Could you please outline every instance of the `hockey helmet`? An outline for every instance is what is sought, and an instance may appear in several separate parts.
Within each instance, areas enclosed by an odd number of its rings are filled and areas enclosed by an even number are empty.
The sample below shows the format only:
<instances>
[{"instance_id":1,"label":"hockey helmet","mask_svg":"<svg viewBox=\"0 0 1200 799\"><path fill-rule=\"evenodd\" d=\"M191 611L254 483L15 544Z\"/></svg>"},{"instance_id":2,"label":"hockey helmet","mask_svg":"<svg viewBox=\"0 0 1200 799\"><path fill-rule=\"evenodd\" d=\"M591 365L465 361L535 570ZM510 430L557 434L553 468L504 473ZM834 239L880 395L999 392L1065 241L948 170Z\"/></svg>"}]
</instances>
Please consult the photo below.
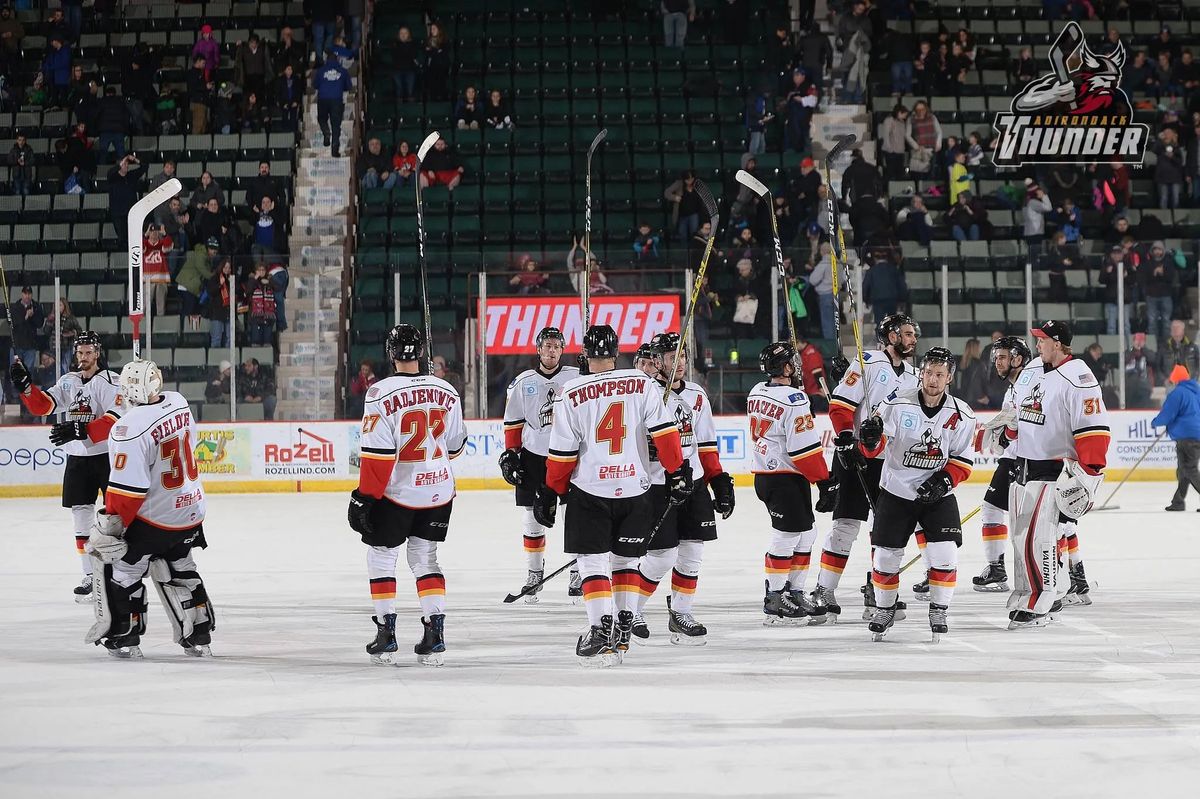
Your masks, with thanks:
<instances>
[{"instance_id":1,"label":"hockey helmet","mask_svg":"<svg viewBox=\"0 0 1200 799\"><path fill-rule=\"evenodd\" d=\"M679 345L681 339L679 333L669 332L665 332L654 335L649 344L652 351L659 355L663 355L667 353L675 353Z\"/></svg>"},{"instance_id":2,"label":"hockey helmet","mask_svg":"<svg viewBox=\"0 0 1200 799\"><path fill-rule=\"evenodd\" d=\"M153 361L138 359L128 363L123 367L119 380L119 388L124 401L131 406L144 405L152 401L163 391L163 377L158 367Z\"/></svg>"},{"instance_id":3,"label":"hockey helmet","mask_svg":"<svg viewBox=\"0 0 1200 799\"><path fill-rule=\"evenodd\" d=\"M414 361L420 358L424 349L424 336L414 325L403 323L395 326L389 331L385 345L385 353L390 361Z\"/></svg>"},{"instance_id":4,"label":"hockey helmet","mask_svg":"<svg viewBox=\"0 0 1200 799\"><path fill-rule=\"evenodd\" d=\"M947 367L950 377L953 377L955 371L956 359L953 353L945 347L935 346L926 351L922 357L920 363L920 368L923 370L927 365L939 363L944 363Z\"/></svg>"},{"instance_id":5,"label":"hockey helmet","mask_svg":"<svg viewBox=\"0 0 1200 799\"><path fill-rule=\"evenodd\" d=\"M81 346L91 346L95 348L97 352L97 364L104 364L106 358L101 338L95 331L87 330L80 333L76 336L72 351L76 354Z\"/></svg>"},{"instance_id":6,"label":"hockey helmet","mask_svg":"<svg viewBox=\"0 0 1200 799\"><path fill-rule=\"evenodd\" d=\"M619 354L619 339L614 329L608 325L593 325L587 329L583 341L582 349L585 358L616 358Z\"/></svg>"},{"instance_id":7,"label":"hockey helmet","mask_svg":"<svg viewBox=\"0 0 1200 799\"><path fill-rule=\"evenodd\" d=\"M640 344L635 352L635 360L654 360L657 354L649 341L644 343Z\"/></svg>"},{"instance_id":8,"label":"hockey helmet","mask_svg":"<svg viewBox=\"0 0 1200 799\"><path fill-rule=\"evenodd\" d=\"M535 339L535 345L540 348L544 341L555 340L559 342L560 346L565 347L565 338L561 330L555 327L549 326L540 330Z\"/></svg>"},{"instance_id":9,"label":"hockey helmet","mask_svg":"<svg viewBox=\"0 0 1200 799\"><path fill-rule=\"evenodd\" d=\"M784 367L790 363L795 370L796 350L789 341L777 341L764 348L759 354L759 366L761 371L771 377L779 377L784 376Z\"/></svg>"},{"instance_id":10,"label":"hockey helmet","mask_svg":"<svg viewBox=\"0 0 1200 799\"><path fill-rule=\"evenodd\" d=\"M920 326L909 315L902 313L895 313L886 316L876 324L876 339L882 347L890 344L889 335L893 332L898 333L903 325L912 325L917 337L920 338L921 334Z\"/></svg>"},{"instance_id":11,"label":"hockey helmet","mask_svg":"<svg viewBox=\"0 0 1200 799\"><path fill-rule=\"evenodd\" d=\"M1024 339L1018 336L1006 335L993 342L991 356L994 364L995 357L999 351L1007 351L1012 356L1016 355L1022 358L1022 366L1028 364L1032 358L1032 352Z\"/></svg>"}]
</instances>

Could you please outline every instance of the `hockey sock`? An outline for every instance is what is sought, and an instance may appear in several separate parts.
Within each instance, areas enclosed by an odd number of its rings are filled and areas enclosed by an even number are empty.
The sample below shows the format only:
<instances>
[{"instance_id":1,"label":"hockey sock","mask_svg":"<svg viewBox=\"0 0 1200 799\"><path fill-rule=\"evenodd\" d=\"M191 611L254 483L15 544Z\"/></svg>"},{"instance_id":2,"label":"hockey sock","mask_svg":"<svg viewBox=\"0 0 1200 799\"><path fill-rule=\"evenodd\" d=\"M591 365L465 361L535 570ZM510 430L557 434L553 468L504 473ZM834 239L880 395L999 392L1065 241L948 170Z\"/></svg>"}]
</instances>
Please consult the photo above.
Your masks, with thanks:
<instances>
[{"instance_id":1,"label":"hockey sock","mask_svg":"<svg viewBox=\"0 0 1200 799\"><path fill-rule=\"evenodd\" d=\"M427 618L433 615L444 613L445 599L445 580L437 560L437 542L409 536L407 544L407 557L410 568L416 580L416 589L423 616Z\"/></svg>"},{"instance_id":2,"label":"hockey sock","mask_svg":"<svg viewBox=\"0 0 1200 799\"><path fill-rule=\"evenodd\" d=\"M1066 539L1068 555L1068 563L1071 568L1082 562L1077 535L1077 522L1072 521L1061 524Z\"/></svg>"},{"instance_id":3,"label":"hockey sock","mask_svg":"<svg viewBox=\"0 0 1200 799\"><path fill-rule=\"evenodd\" d=\"M983 502L981 511L983 548L985 557L989 563L997 563L1003 555L1007 544L1008 536L1008 528L1006 522L1006 511L987 502Z\"/></svg>"},{"instance_id":4,"label":"hockey sock","mask_svg":"<svg viewBox=\"0 0 1200 799\"><path fill-rule=\"evenodd\" d=\"M792 591L804 591L811 561L811 552L817 533L816 527L800 534L799 540L793 552L788 581Z\"/></svg>"},{"instance_id":5,"label":"hockey sock","mask_svg":"<svg viewBox=\"0 0 1200 799\"><path fill-rule=\"evenodd\" d=\"M544 565L545 533L544 529L539 525L534 517L532 508L524 508L523 541L529 570L538 571L542 570Z\"/></svg>"},{"instance_id":6,"label":"hockey sock","mask_svg":"<svg viewBox=\"0 0 1200 799\"><path fill-rule=\"evenodd\" d=\"M899 585L899 570L903 557L903 549L886 547L874 547L872 557L873 564L872 581L876 606L880 608L886 608L893 607L897 601Z\"/></svg>"},{"instance_id":7,"label":"hockey sock","mask_svg":"<svg viewBox=\"0 0 1200 799\"><path fill-rule=\"evenodd\" d=\"M582 593L590 626L600 626L602 616L614 616L614 606L612 585L609 577L610 557L608 553L582 555L578 556L578 565L582 578Z\"/></svg>"},{"instance_id":8,"label":"hockey sock","mask_svg":"<svg viewBox=\"0 0 1200 799\"><path fill-rule=\"evenodd\" d=\"M691 613L703 553L704 541L681 541L678 550L678 557L672 573L671 586L671 608L678 613Z\"/></svg>"},{"instance_id":9,"label":"hockey sock","mask_svg":"<svg viewBox=\"0 0 1200 799\"><path fill-rule=\"evenodd\" d=\"M818 586L832 590L837 588L846 565L853 543L857 536L862 522L855 519L839 519L834 521L826 540L822 554L820 568L817 578Z\"/></svg>"},{"instance_id":10,"label":"hockey sock","mask_svg":"<svg viewBox=\"0 0 1200 799\"><path fill-rule=\"evenodd\" d=\"M394 602L396 594L396 570L400 547L369 546L367 552L367 568L371 594L376 616L382 619L385 615L394 613Z\"/></svg>"},{"instance_id":11,"label":"hockey sock","mask_svg":"<svg viewBox=\"0 0 1200 799\"><path fill-rule=\"evenodd\" d=\"M93 559L84 550L89 537L95 514L94 505L76 505L71 508L75 532L76 550L81 559L82 571L85 576L93 576Z\"/></svg>"},{"instance_id":12,"label":"hockey sock","mask_svg":"<svg viewBox=\"0 0 1200 799\"><path fill-rule=\"evenodd\" d=\"M958 556L957 545L951 541L929 542L926 549L930 565L928 575L931 603L948 607L951 603L956 584Z\"/></svg>"},{"instance_id":13,"label":"hockey sock","mask_svg":"<svg viewBox=\"0 0 1200 799\"><path fill-rule=\"evenodd\" d=\"M769 547L765 557L765 568L768 591L778 591L782 590L790 572L794 549L800 538L800 533L772 531Z\"/></svg>"},{"instance_id":14,"label":"hockey sock","mask_svg":"<svg viewBox=\"0 0 1200 799\"><path fill-rule=\"evenodd\" d=\"M639 586L636 611L641 612L661 581L670 570L677 558L678 548L651 550L639 560Z\"/></svg>"},{"instance_id":15,"label":"hockey sock","mask_svg":"<svg viewBox=\"0 0 1200 799\"><path fill-rule=\"evenodd\" d=\"M613 573L612 583L614 608L618 612L626 610L633 612L637 612L640 593L641 576L638 567L640 558L615 555L611 557Z\"/></svg>"},{"instance_id":16,"label":"hockey sock","mask_svg":"<svg viewBox=\"0 0 1200 799\"><path fill-rule=\"evenodd\" d=\"M930 566L930 562L927 547L927 542L924 534L922 530L917 530L914 535L924 568L928 572Z\"/></svg>"}]
</instances>

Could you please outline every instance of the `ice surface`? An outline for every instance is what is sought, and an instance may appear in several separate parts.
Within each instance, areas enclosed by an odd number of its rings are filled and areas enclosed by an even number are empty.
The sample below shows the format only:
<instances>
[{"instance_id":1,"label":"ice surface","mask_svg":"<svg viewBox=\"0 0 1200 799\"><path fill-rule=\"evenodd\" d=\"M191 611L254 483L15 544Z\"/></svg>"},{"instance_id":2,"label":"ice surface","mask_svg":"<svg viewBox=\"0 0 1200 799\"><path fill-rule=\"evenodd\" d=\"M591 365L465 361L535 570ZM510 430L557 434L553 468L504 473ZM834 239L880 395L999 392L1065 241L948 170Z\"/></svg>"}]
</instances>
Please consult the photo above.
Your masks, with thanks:
<instances>
[{"instance_id":1,"label":"ice surface","mask_svg":"<svg viewBox=\"0 0 1200 799\"><path fill-rule=\"evenodd\" d=\"M707 550L695 607L711 638L703 649L669 645L663 591L650 600L653 645L634 649L623 667L593 672L576 665L572 649L585 612L567 604L565 574L548 587L541 605L501 604L525 579L518 514L508 493L477 492L460 495L441 560L448 582L447 665L439 670L418 666L410 652L421 631L412 580L403 572L398 603L402 666L372 667L362 647L373 637L364 548L346 526L344 495L211 496L207 535L212 547L196 557L219 613L211 660L188 659L173 643L157 597L152 599L144 662L117 661L82 641L92 610L70 602L78 572L67 512L51 499L0 501L0 798L15 799L92 795L181 797L720 796L1038 796L1065 797L1195 796L1200 776L1200 619L1194 598L1200 558L1200 516L1162 513L1172 486L1130 483L1117 495L1122 509L1085 517L1079 534L1096 602L1046 630L1007 632L1003 595L974 594L969 580L982 566L978 518L968 523L950 634L932 646L921 604L878 645L857 618L870 546L859 539L839 593L849 624L799 629L761 626L762 560L769 520L750 490L738 489L738 510ZM562 564L560 531L549 537L548 568ZM974 508L984 487L968 486L960 505ZM902 599L920 576L913 570L902 577Z\"/></svg>"}]
</instances>

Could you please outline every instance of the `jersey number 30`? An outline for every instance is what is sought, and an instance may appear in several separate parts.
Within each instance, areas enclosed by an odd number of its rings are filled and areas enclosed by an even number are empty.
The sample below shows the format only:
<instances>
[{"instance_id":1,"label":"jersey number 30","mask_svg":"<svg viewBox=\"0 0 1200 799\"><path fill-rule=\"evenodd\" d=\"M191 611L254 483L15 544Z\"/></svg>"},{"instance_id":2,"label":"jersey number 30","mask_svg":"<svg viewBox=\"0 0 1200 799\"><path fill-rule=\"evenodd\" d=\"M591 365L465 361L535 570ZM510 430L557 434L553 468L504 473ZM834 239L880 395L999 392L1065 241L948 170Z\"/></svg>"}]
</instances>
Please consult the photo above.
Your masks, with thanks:
<instances>
[{"instance_id":1,"label":"jersey number 30","mask_svg":"<svg viewBox=\"0 0 1200 799\"><path fill-rule=\"evenodd\" d=\"M170 471L161 474L161 483L164 489L175 490L181 487L185 481L185 473L188 480L195 481L198 477L198 469L195 461L190 439L190 433L185 432L182 437L177 436L163 441L160 445L160 458L168 463Z\"/></svg>"}]
</instances>

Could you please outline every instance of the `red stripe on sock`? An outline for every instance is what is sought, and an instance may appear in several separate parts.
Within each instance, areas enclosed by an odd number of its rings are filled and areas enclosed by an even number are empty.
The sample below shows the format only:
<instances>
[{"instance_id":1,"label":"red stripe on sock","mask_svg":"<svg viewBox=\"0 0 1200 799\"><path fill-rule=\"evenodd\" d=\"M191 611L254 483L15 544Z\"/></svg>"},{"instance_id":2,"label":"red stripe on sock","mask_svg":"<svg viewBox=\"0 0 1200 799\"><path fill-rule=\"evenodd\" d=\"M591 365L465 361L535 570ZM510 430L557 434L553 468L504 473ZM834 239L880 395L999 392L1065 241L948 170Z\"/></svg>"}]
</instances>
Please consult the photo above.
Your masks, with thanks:
<instances>
[{"instance_id":1,"label":"red stripe on sock","mask_svg":"<svg viewBox=\"0 0 1200 799\"><path fill-rule=\"evenodd\" d=\"M882 590L889 590L898 589L899 583L899 573L883 573L873 570L872 573L872 583Z\"/></svg>"},{"instance_id":2,"label":"red stripe on sock","mask_svg":"<svg viewBox=\"0 0 1200 799\"><path fill-rule=\"evenodd\" d=\"M805 569L809 568L811 560L811 553L797 553L793 553L791 564L792 570Z\"/></svg>"},{"instance_id":3,"label":"red stripe on sock","mask_svg":"<svg viewBox=\"0 0 1200 799\"><path fill-rule=\"evenodd\" d=\"M685 575L673 569L672 572L672 590L682 593L694 593L698 580L698 576L693 576Z\"/></svg>"}]
</instances>

